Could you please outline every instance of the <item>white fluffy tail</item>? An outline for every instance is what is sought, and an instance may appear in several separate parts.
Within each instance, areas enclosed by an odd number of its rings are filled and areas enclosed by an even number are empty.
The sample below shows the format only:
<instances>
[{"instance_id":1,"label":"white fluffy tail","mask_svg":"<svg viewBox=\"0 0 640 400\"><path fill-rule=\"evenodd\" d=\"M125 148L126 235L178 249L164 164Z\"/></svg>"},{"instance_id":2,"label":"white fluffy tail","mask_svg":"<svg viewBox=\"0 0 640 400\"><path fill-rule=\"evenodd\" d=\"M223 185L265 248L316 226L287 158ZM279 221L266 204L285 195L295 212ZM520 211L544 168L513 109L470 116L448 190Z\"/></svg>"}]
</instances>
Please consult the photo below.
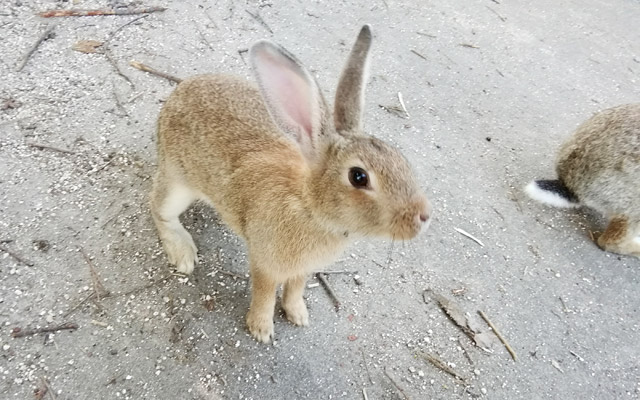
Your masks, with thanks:
<instances>
[{"instance_id":1,"label":"white fluffy tail","mask_svg":"<svg viewBox=\"0 0 640 400\"><path fill-rule=\"evenodd\" d=\"M566 187L562 181L558 180L539 180L537 181L533 181L525 187L525 191L532 199L555 207L568 208L580 207L579 199Z\"/></svg>"}]
</instances>

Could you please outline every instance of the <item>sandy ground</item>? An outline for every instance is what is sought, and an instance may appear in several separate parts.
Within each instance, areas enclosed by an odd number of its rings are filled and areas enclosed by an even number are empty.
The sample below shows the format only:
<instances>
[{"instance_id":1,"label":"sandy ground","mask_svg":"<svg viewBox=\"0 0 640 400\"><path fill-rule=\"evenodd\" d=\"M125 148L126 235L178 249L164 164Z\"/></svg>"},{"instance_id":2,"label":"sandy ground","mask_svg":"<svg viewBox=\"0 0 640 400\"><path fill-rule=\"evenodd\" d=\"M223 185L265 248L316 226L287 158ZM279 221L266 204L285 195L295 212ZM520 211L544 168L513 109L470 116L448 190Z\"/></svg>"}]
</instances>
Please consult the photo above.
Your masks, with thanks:
<instances>
[{"instance_id":1,"label":"sandy ground","mask_svg":"<svg viewBox=\"0 0 640 400\"><path fill-rule=\"evenodd\" d=\"M380 1L310 2L163 1L136 5L168 7L138 20L139 15L42 19L33 14L51 8L104 8L119 2L4 0L0 6L0 398L113 399L407 399L640 399L640 285L640 260L601 252L589 238L602 230L604 221L587 210L566 211L547 208L527 200L521 189L532 178L552 177L555 148L578 124L600 108L639 100L640 48L640 2L631 0L517 1ZM183 218L199 247L202 261L190 279L172 275L149 215L147 197L155 164L155 123L158 111L175 84L131 68L128 61L137 60L180 77L220 70L250 76L243 51L259 38L270 38L294 52L317 77L327 97L331 99L340 68L359 29L364 22L372 24L375 35L365 117L367 131L403 149L436 209L431 228L414 241L404 243L364 240L351 247L331 269L352 272L328 277L344 307L337 313L322 286L306 292L312 322L309 328L294 328L277 309L275 345L257 344L247 333L243 321L249 302L244 244L218 222L214 211L204 206L193 206ZM483 310L517 352L516 362L496 339L487 351L476 347L431 298L433 292L444 296L461 308L484 332L489 329L476 313ZM64 324L77 323L77 329L12 338L12 331ZM43 41L19 73L15 68L49 23L55 24L52 35ZM79 40L109 41L94 55L71 50ZM423 359L425 353L435 356L465 379L459 381ZM387 111L399 106L398 92L402 93L410 118ZM458 232L456 227L474 235L482 245Z\"/></svg>"}]
</instances>

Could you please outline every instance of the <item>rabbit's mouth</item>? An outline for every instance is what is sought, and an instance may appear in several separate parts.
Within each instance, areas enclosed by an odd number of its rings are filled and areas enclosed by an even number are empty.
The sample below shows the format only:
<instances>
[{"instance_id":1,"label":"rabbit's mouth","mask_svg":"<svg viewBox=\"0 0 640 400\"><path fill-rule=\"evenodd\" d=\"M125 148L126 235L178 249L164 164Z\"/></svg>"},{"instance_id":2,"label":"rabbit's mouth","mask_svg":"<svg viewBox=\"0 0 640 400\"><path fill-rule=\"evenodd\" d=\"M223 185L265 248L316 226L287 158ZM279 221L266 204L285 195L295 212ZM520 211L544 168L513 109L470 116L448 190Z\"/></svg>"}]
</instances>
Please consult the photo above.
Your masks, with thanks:
<instances>
[{"instance_id":1,"label":"rabbit's mouth","mask_svg":"<svg viewBox=\"0 0 640 400\"><path fill-rule=\"evenodd\" d=\"M414 238L423 230L427 229L431 221L431 208L428 202L425 198L421 197L406 209L400 212L398 212L392 220L390 232L393 240L409 240Z\"/></svg>"}]
</instances>

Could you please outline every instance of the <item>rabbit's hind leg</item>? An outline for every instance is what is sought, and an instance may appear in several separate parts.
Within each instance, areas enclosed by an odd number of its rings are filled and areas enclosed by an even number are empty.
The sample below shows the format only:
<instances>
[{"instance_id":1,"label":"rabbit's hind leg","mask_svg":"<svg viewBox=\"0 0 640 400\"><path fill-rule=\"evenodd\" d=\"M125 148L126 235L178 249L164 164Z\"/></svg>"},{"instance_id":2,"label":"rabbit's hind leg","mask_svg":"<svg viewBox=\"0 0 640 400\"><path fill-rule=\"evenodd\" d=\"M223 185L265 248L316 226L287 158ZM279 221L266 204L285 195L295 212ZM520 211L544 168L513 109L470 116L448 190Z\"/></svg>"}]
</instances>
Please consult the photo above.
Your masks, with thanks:
<instances>
[{"instance_id":1,"label":"rabbit's hind leg","mask_svg":"<svg viewBox=\"0 0 640 400\"><path fill-rule=\"evenodd\" d=\"M598 245L604 250L621 254L632 255L640 258L640 222L636 221L630 221L627 217L621 216L617 216L611 219L604 233L598 239Z\"/></svg>"},{"instance_id":2,"label":"rabbit's hind leg","mask_svg":"<svg viewBox=\"0 0 640 400\"><path fill-rule=\"evenodd\" d=\"M155 177L151 197L151 212L165 250L167 254L169 263L176 266L177 271L186 274L190 274L198 260L196 247L192 237L185 229L179 221L179 215L187 209L191 203L197 199L196 193L184 184L177 181L168 179L165 173L160 170Z\"/></svg>"}]
</instances>

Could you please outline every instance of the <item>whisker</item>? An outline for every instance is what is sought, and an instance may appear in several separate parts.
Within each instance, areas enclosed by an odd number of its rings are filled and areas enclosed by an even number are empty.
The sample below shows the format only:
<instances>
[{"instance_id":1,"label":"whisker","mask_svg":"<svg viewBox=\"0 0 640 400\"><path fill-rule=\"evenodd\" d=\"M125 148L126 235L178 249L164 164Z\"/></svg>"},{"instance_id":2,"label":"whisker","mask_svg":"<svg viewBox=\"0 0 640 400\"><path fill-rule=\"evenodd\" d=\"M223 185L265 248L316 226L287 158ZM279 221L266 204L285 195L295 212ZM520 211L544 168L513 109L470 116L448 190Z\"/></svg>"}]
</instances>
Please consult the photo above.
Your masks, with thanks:
<instances>
[{"instance_id":1,"label":"whisker","mask_svg":"<svg viewBox=\"0 0 640 400\"><path fill-rule=\"evenodd\" d=\"M390 266L392 258L392 253L393 247L395 240L395 234L392 235L392 240L390 244L388 253L387 262L387 266Z\"/></svg>"}]
</instances>

